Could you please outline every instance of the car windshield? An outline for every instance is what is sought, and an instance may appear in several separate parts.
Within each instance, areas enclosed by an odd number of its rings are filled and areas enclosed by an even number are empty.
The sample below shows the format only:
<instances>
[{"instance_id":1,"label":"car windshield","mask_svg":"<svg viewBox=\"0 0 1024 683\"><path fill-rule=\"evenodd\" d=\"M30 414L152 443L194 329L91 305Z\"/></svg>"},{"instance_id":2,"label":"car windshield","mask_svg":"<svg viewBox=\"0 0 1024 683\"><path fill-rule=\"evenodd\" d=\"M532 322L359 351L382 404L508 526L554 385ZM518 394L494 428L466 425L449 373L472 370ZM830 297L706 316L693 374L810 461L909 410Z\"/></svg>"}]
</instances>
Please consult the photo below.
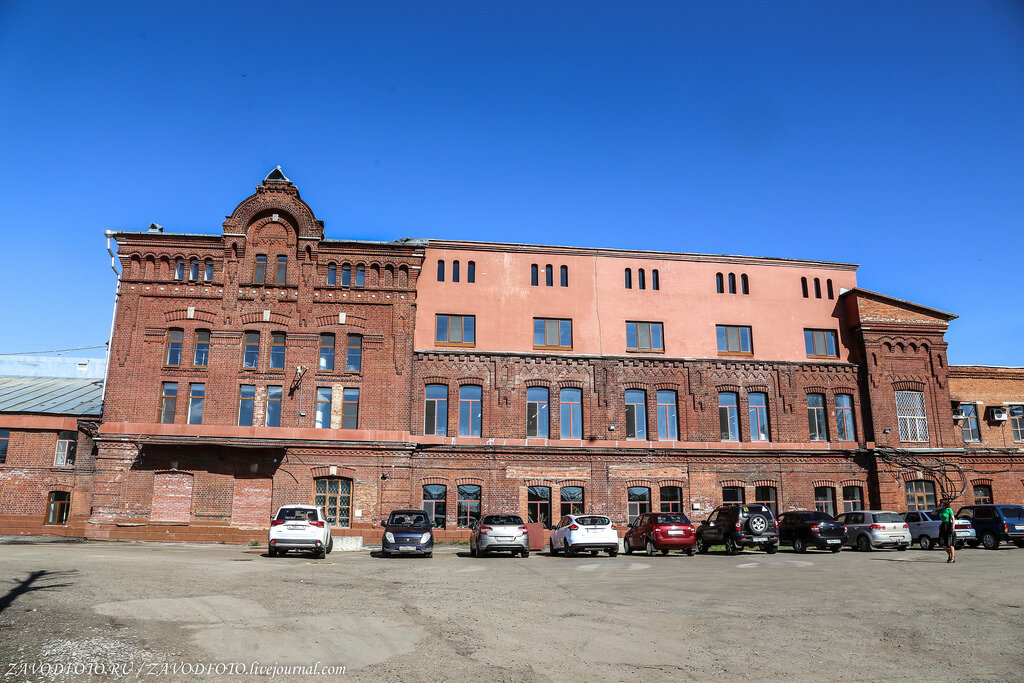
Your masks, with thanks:
<instances>
[{"instance_id":1,"label":"car windshield","mask_svg":"<svg viewBox=\"0 0 1024 683\"><path fill-rule=\"evenodd\" d=\"M483 519L482 524L485 524L501 526L522 525L523 523L521 517L514 515L488 515Z\"/></svg>"},{"instance_id":2,"label":"car windshield","mask_svg":"<svg viewBox=\"0 0 1024 683\"><path fill-rule=\"evenodd\" d=\"M409 513L392 513L388 522L388 526L403 526L410 527L429 526L429 522L425 513L420 513L413 512Z\"/></svg>"},{"instance_id":3,"label":"car windshield","mask_svg":"<svg viewBox=\"0 0 1024 683\"><path fill-rule=\"evenodd\" d=\"M873 521L880 523L901 523L905 521L897 514L892 512L881 512L873 514Z\"/></svg>"},{"instance_id":4,"label":"car windshield","mask_svg":"<svg viewBox=\"0 0 1024 683\"><path fill-rule=\"evenodd\" d=\"M802 518L806 521L815 522L830 522L835 520L831 516L825 513L819 512L810 512L804 514Z\"/></svg>"},{"instance_id":5,"label":"car windshield","mask_svg":"<svg viewBox=\"0 0 1024 683\"><path fill-rule=\"evenodd\" d=\"M317 520L317 511L307 508L283 508L279 510L276 521L298 521Z\"/></svg>"},{"instance_id":6,"label":"car windshield","mask_svg":"<svg viewBox=\"0 0 1024 683\"><path fill-rule=\"evenodd\" d=\"M1001 507L1000 509L1005 519L1024 519L1024 508L1020 507Z\"/></svg>"},{"instance_id":7,"label":"car windshield","mask_svg":"<svg viewBox=\"0 0 1024 683\"><path fill-rule=\"evenodd\" d=\"M689 524L690 522L686 516L682 514L658 514L655 519L655 524Z\"/></svg>"},{"instance_id":8,"label":"car windshield","mask_svg":"<svg viewBox=\"0 0 1024 683\"><path fill-rule=\"evenodd\" d=\"M575 518L577 523L584 526L601 526L610 524L609 518L601 516L581 516Z\"/></svg>"}]
</instances>

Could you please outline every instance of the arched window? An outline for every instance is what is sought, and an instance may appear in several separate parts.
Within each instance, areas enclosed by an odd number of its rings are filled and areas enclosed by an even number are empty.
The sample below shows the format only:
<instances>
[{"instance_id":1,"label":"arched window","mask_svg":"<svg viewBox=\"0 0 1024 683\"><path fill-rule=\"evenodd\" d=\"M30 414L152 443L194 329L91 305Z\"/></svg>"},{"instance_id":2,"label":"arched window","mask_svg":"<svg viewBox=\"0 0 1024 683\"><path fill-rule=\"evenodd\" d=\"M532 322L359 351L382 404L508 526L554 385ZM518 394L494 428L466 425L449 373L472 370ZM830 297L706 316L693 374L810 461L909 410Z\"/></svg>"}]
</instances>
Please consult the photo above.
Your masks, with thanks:
<instances>
[{"instance_id":1,"label":"arched window","mask_svg":"<svg viewBox=\"0 0 1024 683\"><path fill-rule=\"evenodd\" d=\"M767 507L775 514L777 514L777 490L775 486L765 486L755 486L755 502Z\"/></svg>"},{"instance_id":2,"label":"arched window","mask_svg":"<svg viewBox=\"0 0 1024 683\"><path fill-rule=\"evenodd\" d=\"M209 360L209 355L211 334L210 330L201 329L197 329L195 333L194 342L193 365L197 367L207 367Z\"/></svg>"},{"instance_id":3,"label":"arched window","mask_svg":"<svg viewBox=\"0 0 1024 683\"><path fill-rule=\"evenodd\" d=\"M660 284L659 271L655 268L652 272L652 289L656 291L660 289Z\"/></svg>"},{"instance_id":4,"label":"arched window","mask_svg":"<svg viewBox=\"0 0 1024 683\"><path fill-rule=\"evenodd\" d=\"M538 286L539 282L539 268L537 264L531 264L531 286Z\"/></svg>"},{"instance_id":5,"label":"arched window","mask_svg":"<svg viewBox=\"0 0 1024 683\"><path fill-rule=\"evenodd\" d=\"M973 489L974 505L986 505L994 503L993 502L992 486L985 484L974 484Z\"/></svg>"},{"instance_id":6,"label":"arched window","mask_svg":"<svg viewBox=\"0 0 1024 683\"><path fill-rule=\"evenodd\" d=\"M460 263L458 260L454 260L452 264L452 282L459 282L460 278Z\"/></svg>"},{"instance_id":7,"label":"arched window","mask_svg":"<svg viewBox=\"0 0 1024 683\"><path fill-rule=\"evenodd\" d=\"M729 294L736 294L736 278L734 273L729 273L728 278Z\"/></svg>"},{"instance_id":8,"label":"arched window","mask_svg":"<svg viewBox=\"0 0 1024 683\"><path fill-rule=\"evenodd\" d=\"M190 259L189 266L189 280L199 280L199 263L198 259L194 257Z\"/></svg>"},{"instance_id":9,"label":"arched window","mask_svg":"<svg viewBox=\"0 0 1024 683\"><path fill-rule=\"evenodd\" d=\"M560 268L560 287L568 287L568 267L563 264Z\"/></svg>"},{"instance_id":10,"label":"arched window","mask_svg":"<svg viewBox=\"0 0 1024 683\"><path fill-rule=\"evenodd\" d=\"M432 522L434 528L445 528L446 524L446 502L447 486L439 484L423 485L423 508L427 513Z\"/></svg>"},{"instance_id":11,"label":"arched window","mask_svg":"<svg viewBox=\"0 0 1024 683\"><path fill-rule=\"evenodd\" d=\"M475 385L462 385L459 392L459 436L481 436L482 430L482 387Z\"/></svg>"},{"instance_id":12,"label":"arched window","mask_svg":"<svg viewBox=\"0 0 1024 683\"><path fill-rule=\"evenodd\" d=\"M584 513L584 491L583 487L575 486L564 486L560 488L560 510L561 516Z\"/></svg>"},{"instance_id":13,"label":"arched window","mask_svg":"<svg viewBox=\"0 0 1024 683\"><path fill-rule=\"evenodd\" d=\"M175 259L174 280L184 280L184 274L185 264L184 259L179 257Z\"/></svg>"},{"instance_id":14,"label":"arched window","mask_svg":"<svg viewBox=\"0 0 1024 683\"><path fill-rule=\"evenodd\" d=\"M551 528L551 491L550 487L544 486L529 486L527 493L527 502L528 522L533 523L541 523L546 528Z\"/></svg>"},{"instance_id":15,"label":"arched window","mask_svg":"<svg viewBox=\"0 0 1024 683\"><path fill-rule=\"evenodd\" d=\"M553 265L549 264L545 266L545 285L549 287L553 286Z\"/></svg>"},{"instance_id":16,"label":"arched window","mask_svg":"<svg viewBox=\"0 0 1024 683\"><path fill-rule=\"evenodd\" d=\"M288 257L284 255L277 256L276 284L286 284L287 280L287 265Z\"/></svg>"},{"instance_id":17,"label":"arched window","mask_svg":"<svg viewBox=\"0 0 1024 683\"><path fill-rule=\"evenodd\" d=\"M365 266L362 264L358 264L356 268L355 286L360 287L365 286Z\"/></svg>"},{"instance_id":18,"label":"arched window","mask_svg":"<svg viewBox=\"0 0 1024 683\"><path fill-rule=\"evenodd\" d=\"M682 491L680 486L662 486L660 489L660 512L682 512Z\"/></svg>"},{"instance_id":19,"label":"arched window","mask_svg":"<svg viewBox=\"0 0 1024 683\"><path fill-rule=\"evenodd\" d=\"M820 486L814 488L815 500L815 509L819 512L823 512L832 516L836 515L836 492L834 487L828 486Z\"/></svg>"},{"instance_id":20,"label":"arched window","mask_svg":"<svg viewBox=\"0 0 1024 683\"><path fill-rule=\"evenodd\" d=\"M169 329L167 336L167 345L165 359L165 365L175 367L180 366L181 362L183 339L183 329Z\"/></svg>"},{"instance_id":21,"label":"arched window","mask_svg":"<svg viewBox=\"0 0 1024 683\"><path fill-rule=\"evenodd\" d=\"M722 273L716 273L716 293L724 293L724 277Z\"/></svg>"},{"instance_id":22,"label":"arched window","mask_svg":"<svg viewBox=\"0 0 1024 683\"><path fill-rule=\"evenodd\" d=\"M479 519L481 510L482 488L480 485L467 484L458 486L457 515L457 524L458 528L468 528Z\"/></svg>"},{"instance_id":23,"label":"arched window","mask_svg":"<svg viewBox=\"0 0 1024 683\"><path fill-rule=\"evenodd\" d=\"M808 282L806 277L801 277L801 281L802 295L805 299L809 297L808 286Z\"/></svg>"},{"instance_id":24,"label":"arched window","mask_svg":"<svg viewBox=\"0 0 1024 683\"><path fill-rule=\"evenodd\" d=\"M853 512L863 509L863 487L854 485L843 486L842 490L844 501L844 512Z\"/></svg>"},{"instance_id":25,"label":"arched window","mask_svg":"<svg viewBox=\"0 0 1024 683\"><path fill-rule=\"evenodd\" d=\"M468 261L467 266L467 276L466 281L469 283L475 283L475 261Z\"/></svg>"},{"instance_id":26,"label":"arched window","mask_svg":"<svg viewBox=\"0 0 1024 683\"><path fill-rule=\"evenodd\" d=\"M747 295L749 294L749 282L747 274L741 274L741 288L742 294Z\"/></svg>"},{"instance_id":27,"label":"arched window","mask_svg":"<svg viewBox=\"0 0 1024 683\"><path fill-rule=\"evenodd\" d=\"M445 262L442 260L438 260L437 265L437 282L445 282Z\"/></svg>"},{"instance_id":28,"label":"arched window","mask_svg":"<svg viewBox=\"0 0 1024 683\"><path fill-rule=\"evenodd\" d=\"M357 334L348 334L346 341L346 361L345 370L348 372L361 372L362 336Z\"/></svg>"},{"instance_id":29,"label":"arched window","mask_svg":"<svg viewBox=\"0 0 1024 683\"><path fill-rule=\"evenodd\" d=\"M342 266L342 279L341 284L344 286L351 286L351 265L345 262Z\"/></svg>"},{"instance_id":30,"label":"arched window","mask_svg":"<svg viewBox=\"0 0 1024 683\"><path fill-rule=\"evenodd\" d=\"M631 524L638 517L643 514L650 512L651 499L649 487L628 487L627 492L627 510L628 522Z\"/></svg>"},{"instance_id":31,"label":"arched window","mask_svg":"<svg viewBox=\"0 0 1024 683\"><path fill-rule=\"evenodd\" d=\"M351 502L352 480L343 478L317 478L314 485L314 504L323 508L327 521L338 527L349 527L351 522Z\"/></svg>"},{"instance_id":32,"label":"arched window","mask_svg":"<svg viewBox=\"0 0 1024 683\"><path fill-rule=\"evenodd\" d=\"M334 263L329 263L327 270L327 285L336 285L337 281L337 265Z\"/></svg>"},{"instance_id":33,"label":"arched window","mask_svg":"<svg viewBox=\"0 0 1024 683\"><path fill-rule=\"evenodd\" d=\"M214 272L214 264L212 259L205 259L204 278L205 281L212 281Z\"/></svg>"},{"instance_id":34,"label":"arched window","mask_svg":"<svg viewBox=\"0 0 1024 683\"><path fill-rule=\"evenodd\" d=\"M626 268L624 272L624 283L626 289L632 289L632 272L630 268Z\"/></svg>"},{"instance_id":35,"label":"arched window","mask_svg":"<svg viewBox=\"0 0 1024 683\"><path fill-rule=\"evenodd\" d=\"M646 282L645 273L644 269L638 269L637 275L637 279L638 289L644 290L646 287Z\"/></svg>"},{"instance_id":36,"label":"arched window","mask_svg":"<svg viewBox=\"0 0 1024 683\"><path fill-rule=\"evenodd\" d=\"M814 278L814 286L815 298L821 299L822 297L820 278Z\"/></svg>"},{"instance_id":37,"label":"arched window","mask_svg":"<svg viewBox=\"0 0 1024 683\"><path fill-rule=\"evenodd\" d=\"M827 279L826 283L827 293L827 299L834 299L834 295L833 284L831 279Z\"/></svg>"}]
</instances>

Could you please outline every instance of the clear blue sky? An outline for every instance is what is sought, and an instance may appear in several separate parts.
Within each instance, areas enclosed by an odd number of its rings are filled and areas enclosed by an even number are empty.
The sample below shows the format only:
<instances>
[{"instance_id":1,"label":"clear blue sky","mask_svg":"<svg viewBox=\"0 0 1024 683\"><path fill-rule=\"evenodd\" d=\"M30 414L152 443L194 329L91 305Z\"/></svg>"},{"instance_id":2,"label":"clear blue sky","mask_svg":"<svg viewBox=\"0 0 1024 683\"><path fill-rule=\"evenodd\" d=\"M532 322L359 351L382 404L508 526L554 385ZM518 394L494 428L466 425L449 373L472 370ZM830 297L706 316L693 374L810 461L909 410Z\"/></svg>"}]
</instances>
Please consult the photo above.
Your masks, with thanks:
<instances>
[{"instance_id":1,"label":"clear blue sky","mask_svg":"<svg viewBox=\"0 0 1024 683\"><path fill-rule=\"evenodd\" d=\"M1024 247L1024 4L1017 2L548 2L272 3L36 2L0 0L0 214L3 330L0 353L101 345L107 338L115 282L104 249L103 229L142 229L155 220L172 231L219 232L222 219L279 163L334 238L391 239L403 236L545 243L836 260L860 263L860 286L959 314L947 338L953 363L1024 365L1021 259Z\"/></svg>"}]
</instances>

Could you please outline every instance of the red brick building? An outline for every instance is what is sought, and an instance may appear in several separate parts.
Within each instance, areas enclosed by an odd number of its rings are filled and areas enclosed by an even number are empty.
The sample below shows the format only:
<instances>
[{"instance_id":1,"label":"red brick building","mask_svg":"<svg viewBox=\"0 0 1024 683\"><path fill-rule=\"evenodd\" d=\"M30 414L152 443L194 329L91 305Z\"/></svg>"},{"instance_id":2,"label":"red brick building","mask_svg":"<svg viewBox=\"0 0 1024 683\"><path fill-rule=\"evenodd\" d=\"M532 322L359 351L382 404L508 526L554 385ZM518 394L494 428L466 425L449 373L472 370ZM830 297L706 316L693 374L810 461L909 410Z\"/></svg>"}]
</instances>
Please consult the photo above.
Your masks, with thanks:
<instances>
[{"instance_id":1,"label":"red brick building","mask_svg":"<svg viewBox=\"0 0 1024 683\"><path fill-rule=\"evenodd\" d=\"M222 234L171 234L154 225L146 232L114 232L122 267L102 423L96 435L92 485L72 507L66 526L88 536L236 540L263 538L272 510L291 502L324 504L340 534L377 536L380 517L396 506L424 506L433 513L442 538L465 538L467 523L483 509L517 512L535 521L549 521L572 509L603 513L622 523L647 509L683 510L697 520L721 502L760 501L784 509L817 507L832 512L875 506L900 510L930 506L945 494L967 503L987 494L998 502L1024 501L1024 415L1024 369L948 368L944 333L955 316L859 288L850 264L780 259L442 241L371 242L330 239L293 184L276 170L224 221Z\"/></svg>"}]
</instances>

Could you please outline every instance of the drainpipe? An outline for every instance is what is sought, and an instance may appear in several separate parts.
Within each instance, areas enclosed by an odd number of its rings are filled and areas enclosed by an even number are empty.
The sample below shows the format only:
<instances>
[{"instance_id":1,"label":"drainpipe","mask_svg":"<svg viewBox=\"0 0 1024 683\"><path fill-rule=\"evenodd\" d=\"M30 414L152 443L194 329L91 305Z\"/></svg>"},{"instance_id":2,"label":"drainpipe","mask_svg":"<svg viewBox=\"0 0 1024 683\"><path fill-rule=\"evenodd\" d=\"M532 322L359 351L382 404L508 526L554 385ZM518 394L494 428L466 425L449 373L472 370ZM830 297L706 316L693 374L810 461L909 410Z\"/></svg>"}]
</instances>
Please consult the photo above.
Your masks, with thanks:
<instances>
[{"instance_id":1,"label":"drainpipe","mask_svg":"<svg viewBox=\"0 0 1024 683\"><path fill-rule=\"evenodd\" d=\"M102 412L105 405L105 394L110 371L112 339L118 306L120 290L120 274L114 265L116 261L116 257L111 248L111 240L114 234L110 229L104 232L106 239L106 247L107 251L110 256L110 266L112 270L117 278L115 290L115 296L109 333L106 352L106 364L101 396L101 421L102 419Z\"/></svg>"}]
</instances>

